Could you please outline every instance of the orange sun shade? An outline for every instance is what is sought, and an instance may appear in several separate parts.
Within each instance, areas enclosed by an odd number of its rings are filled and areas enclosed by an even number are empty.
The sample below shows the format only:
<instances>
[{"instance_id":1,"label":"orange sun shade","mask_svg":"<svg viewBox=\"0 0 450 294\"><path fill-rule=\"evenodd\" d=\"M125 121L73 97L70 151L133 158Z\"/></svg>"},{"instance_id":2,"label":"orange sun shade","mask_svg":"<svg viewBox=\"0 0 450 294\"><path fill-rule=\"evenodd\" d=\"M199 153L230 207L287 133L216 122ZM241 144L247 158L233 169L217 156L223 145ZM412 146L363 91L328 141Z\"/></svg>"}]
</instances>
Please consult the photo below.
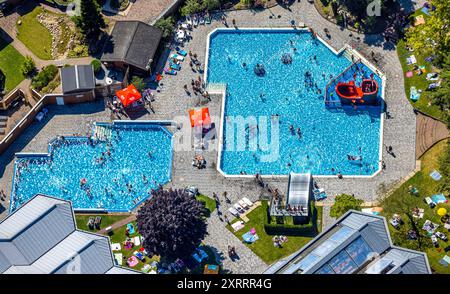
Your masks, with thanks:
<instances>
[{"instance_id":1,"label":"orange sun shade","mask_svg":"<svg viewBox=\"0 0 450 294\"><path fill-rule=\"evenodd\" d=\"M211 124L211 120L209 110L208 108L200 108L196 109L191 109L189 112L189 116L191 124L191 127L198 126L209 125Z\"/></svg>"},{"instance_id":2,"label":"orange sun shade","mask_svg":"<svg viewBox=\"0 0 450 294\"><path fill-rule=\"evenodd\" d=\"M116 95L121 101L124 107L126 107L142 98L141 94L139 92L133 84L130 84L128 87L118 91L116 91Z\"/></svg>"}]
</instances>

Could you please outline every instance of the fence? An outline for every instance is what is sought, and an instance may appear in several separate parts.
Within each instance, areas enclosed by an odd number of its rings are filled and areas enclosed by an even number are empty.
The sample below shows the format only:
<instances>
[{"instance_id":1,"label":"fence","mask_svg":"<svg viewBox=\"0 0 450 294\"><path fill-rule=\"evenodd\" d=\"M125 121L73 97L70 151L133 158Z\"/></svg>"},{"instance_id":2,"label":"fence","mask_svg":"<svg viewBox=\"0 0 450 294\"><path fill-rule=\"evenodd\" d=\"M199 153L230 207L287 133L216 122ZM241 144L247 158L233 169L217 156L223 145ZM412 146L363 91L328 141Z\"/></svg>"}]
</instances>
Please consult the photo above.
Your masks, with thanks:
<instances>
[{"instance_id":1,"label":"fence","mask_svg":"<svg viewBox=\"0 0 450 294\"><path fill-rule=\"evenodd\" d=\"M0 142L0 154L4 153L7 149L34 120L37 115L45 106L50 105L56 105L71 104L87 102L95 100L95 92L94 90L81 93L64 95L65 94L48 94L41 96L38 92L31 88L31 95L38 101L30 110L19 122ZM21 95L25 96L22 90L19 89L15 91L10 95ZM17 92L22 94L13 94Z\"/></svg>"},{"instance_id":2,"label":"fence","mask_svg":"<svg viewBox=\"0 0 450 294\"><path fill-rule=\"evenodd\" d=\"M17 89L10 93L6 96L0 101L0 110L7 110L10 106L11 104L17 100L25 97L25 94L21 89L17 88Z\"/></svg>"}]
</instances>

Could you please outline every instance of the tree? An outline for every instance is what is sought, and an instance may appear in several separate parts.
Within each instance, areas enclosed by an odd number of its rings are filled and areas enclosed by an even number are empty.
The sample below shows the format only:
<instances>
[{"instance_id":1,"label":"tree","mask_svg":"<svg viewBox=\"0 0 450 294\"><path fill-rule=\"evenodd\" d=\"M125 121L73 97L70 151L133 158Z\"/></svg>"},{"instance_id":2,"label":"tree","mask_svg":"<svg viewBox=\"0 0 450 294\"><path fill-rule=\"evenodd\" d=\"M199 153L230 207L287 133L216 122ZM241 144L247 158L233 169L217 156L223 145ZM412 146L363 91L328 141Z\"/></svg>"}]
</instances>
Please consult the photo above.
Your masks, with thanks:
<instances>
[{"instance_id":1,"label":"tree","mask_svg":"<svg viewBox=\"0 0 450 294\"><path fill-rule=\"evenodd\" d=\"M137 90L141 92L146 88L146 84L143 79L143 78L137 76L133 76L131 80L131 84L133 84L136 88Z\"/></svg>"},{"instance_id":2,"label":"tree","mask_svg":"<svg viewBox=\"0 0 450 294\"><path fill-rule=\"evenodd\" d=\"M36 69L36 67L33 59L29 56L27 56L21 67L21 71L24 76L30 76Z\"/></svg>"},{"instance_id":3,"label":"tree","mask_svg":"<svg viewBox=\"0 0 450 294\"><path fill-rule=\"evenodd\" d=\"M162 18L158 20L155 24L156 27L160 28L163 32L163 37L165 38L169 38L172 34L174 30L175 26L175 21L173 17L169 17L167 18Z\"/></svg>"},{"instance_id":4,"label":"tree","mask_svg":"<svg viewBox=\"0 0 450 294\"><path fill-rule=\"evenodd\" d=\"M438 56L438 62L442 61L444 57L450 53L450 1L446 0L434 0L432 4L437 8L427 20L425 24L408 29L406 35L408 42L414 50L420 51L424 56L434 54Z\"/></svg>"},{"instance_id":5,"label":"tree","mask_svg":"<svg viewBox=\"0 0 450 294\"><path fill-rule=\"evenodd\" d=\"M203 7L206 11L210 11L218 9L220 6L220 0L203 0Z\"/></svg>"},{"instance_id":6,"label":"tree","mask_svg":"<svg viewBox=\"0 0 450 294\"><path fill-rule=\"evenodd\" d=\"M181 14L184 16L194 14L199 12L202 11L203 7L199 0L187 0L185 4L181 9Z\"/></svg>"},{"instance_id":7,"label":"tree","mask_svg":"<svg viewBox=\"0 0 450 294\"><path fill-rule=\"evenodd\" d=\"M332 217L338 218L339 217L346 213L348 210L352 209L357 210L361 210L361 205L363 202L363 200L357 199L354 196L346 194L342 194L335 197L335 203L331 206L330 215Z\"/></svg>"},{"instance_id":8,"label":"tree","mask_svg":"<svg viewBox=\"0 0 450 294\"><path fill-rule=\"evenodd\" d=\"M80 0L80 16L76 17L75 20L76 25L80 28L86 39L93 40L97 40L101 32L101 29L105 28L106 26L103 16L102 16L100 7L97 0Z\"/></svg>"},{"instance_id":9,"label":"tree","mask_svg":"<svg viewBox=\"0 0 450 294\"><path fill-rule=\"evenodd\" d=\"M169 260L177 258L186 258L197 248L207 233L206 228L207 228L205 219L206 211L204 203L197 200L194 196L190 195L184 190L164 190L161 188L152 192L152 198L146 202L138 211L137 220L138 229L144 238L143 245L147 251L160 256Z\"/></svg>"},{"instance_id":10,"label":"tree","mask_svg":"<svg viewBox=\"0 0 450 294\"><path fill-rule=\"evenodd\" d=\"M431 95L434 104L440 107L441 111L445 111L450 109L450 54L443 59L442 66L442 70L440 74L441 79L441 84Z\"/></svg>"}]
</instances>

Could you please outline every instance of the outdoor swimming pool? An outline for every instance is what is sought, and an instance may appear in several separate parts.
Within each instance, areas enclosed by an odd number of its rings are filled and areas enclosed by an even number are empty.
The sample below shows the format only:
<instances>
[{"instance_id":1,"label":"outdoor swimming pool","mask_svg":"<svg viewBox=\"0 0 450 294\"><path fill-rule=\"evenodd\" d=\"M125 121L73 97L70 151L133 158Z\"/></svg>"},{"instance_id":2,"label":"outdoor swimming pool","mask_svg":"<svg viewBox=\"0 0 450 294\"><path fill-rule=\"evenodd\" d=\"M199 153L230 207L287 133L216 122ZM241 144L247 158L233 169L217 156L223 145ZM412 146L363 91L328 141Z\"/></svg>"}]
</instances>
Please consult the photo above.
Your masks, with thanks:
<instances>
[{"instance_id":1,"label":"outdoor swimming pool","mask_svg":"<svg viewBox=\"0 0 450 294\"><path fill-rule=\"evenodd\" d=\"M49 154L19 154L16 159L10 210L14 211L26 201L38 193L45 194L72 201L73 208L82 210L99 209L104 209L108 211L128 211L149 197L148 192L171 180L172 152L172 134L162 125L158 123L142 121L143 122L114 122L114 124L98 123L93 128L93 138L98 138L90 141L88 137L59 137L49 142Z\"/></svg>"},{"instance_id":2,"label":"outdoor swimming pool","mask_svg":"<svg viewBox=\"0 0 450 294\"><path fill-rule=\"evenodd\" d=\"M207 70L207 83L227 84L227 93L224 106L223 139L223 148L220 155L220 168L226 175L254 174L259 173L265 175L286 175L290 172L310 172L316 175L334 175L340 172L344 175L359 176L373 175L379 169L381 126L381 106L359 106L355 109L350 106L331 108L325 106L324 97L326 85L351 65L352 61L342 55L338 55L307 31L291 30L219 29L210 34ZM279 118L279 152L275 160L268 160L264 157L275 150L272 147L268 149L260 148L262 130L266 127L259 121L261 116L268 123L269 143L275 142L270 136L272 131L271 122ZM244 132L247 148L243 150L236 149L237 133L241 132L231 119L240 116L244 118L255 117L259 122L255 125L247 124ZM360 64L357 80L361 76L368 77L373 73L367 66ZM260 76L255 74L254 69L257 64L263 64L266 75ZM284 64L280 59L285 52L293 58L291 64ZM380 77L374 75L380 86L378 96L382 95L382 83ZM357 156L362 160L350 161L347 155ZM348 79L354 74L346 74L340 80ZM257 150L252 150L253 142L258 146ZM301 135L296 135L299 127Z\"/></svg>"}]
</instances>

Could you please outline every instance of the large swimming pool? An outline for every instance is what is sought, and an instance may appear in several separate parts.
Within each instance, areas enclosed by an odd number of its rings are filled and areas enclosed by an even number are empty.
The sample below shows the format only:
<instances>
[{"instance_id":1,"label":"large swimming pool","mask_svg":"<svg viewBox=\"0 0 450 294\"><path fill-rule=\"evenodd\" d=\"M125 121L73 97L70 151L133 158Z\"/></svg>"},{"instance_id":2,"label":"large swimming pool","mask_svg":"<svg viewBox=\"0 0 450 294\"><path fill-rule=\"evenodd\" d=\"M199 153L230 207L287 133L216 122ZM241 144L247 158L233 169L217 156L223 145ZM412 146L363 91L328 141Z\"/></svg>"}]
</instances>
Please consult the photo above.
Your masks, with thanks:
<instances>
[{"instance_id":1,"label":"large swimming pool","mask_svg":"<svg viewBox=\"0 0 450 294\"><path fill-rule=\"evenodd\" d=\"M326 85L352 64L351 60L334 52L309 32L296 30L240 30L217 30L210 34L207 70L207 83L227 84L227 92L224 108L223 137L223 149L220 154L220 168L225 174L232 175L248 174L285 175L291 172L310 172L316 175L334 175L338 173L355 176L361 175L366 176L374 174L379 168L381 112L381 106L367 106L330 108L325 106L324 97ZM237 134L241 132L233 121L237 116L246 119L255 116L257 123L253 125L250 118L244 132L247 148L243 150L237 148ZM275 147L262 148L260 139L263 129L267 129L269 133L268 140L269 144L278 140L279 151L276 157L266 157L270 152L276 153ZM373 73L367 66L360 64L357 79L369 76ZM271 139L271 123L279 119L279 138ZM254 68L261 63L266 71L264 76L255 75ZM293 61L289 64L284 64L281 60L283 54L289 54ZM352 78L353 72L342 76L341 80ZM350 161L348 155L359 157L362 160ZM375 75L375 79L382 85L380 78ZM297 134L298 127L301 135ZM264 127L264 120L268 126Z\"/></svg>"},{"instance_id":2,"label":"large swimming pool","mask_svg":"<svg viewBox=\"0 0 450 294\"><path fill-rule=\"evenodd\" d=\"M49 154L18 154L15 164L15 170L10 208L12 212L37 193L45 194L72 201L73 208L81 210L102 209L109 211L128 211L149 197L149 192L153 189L170 181L171 177L172 155L172 135L164 126L157 123L143 121L139 123L133 122L97 123L94 127L92 137L59 137L49 142Z\"/></svg>"}]
</instances>

